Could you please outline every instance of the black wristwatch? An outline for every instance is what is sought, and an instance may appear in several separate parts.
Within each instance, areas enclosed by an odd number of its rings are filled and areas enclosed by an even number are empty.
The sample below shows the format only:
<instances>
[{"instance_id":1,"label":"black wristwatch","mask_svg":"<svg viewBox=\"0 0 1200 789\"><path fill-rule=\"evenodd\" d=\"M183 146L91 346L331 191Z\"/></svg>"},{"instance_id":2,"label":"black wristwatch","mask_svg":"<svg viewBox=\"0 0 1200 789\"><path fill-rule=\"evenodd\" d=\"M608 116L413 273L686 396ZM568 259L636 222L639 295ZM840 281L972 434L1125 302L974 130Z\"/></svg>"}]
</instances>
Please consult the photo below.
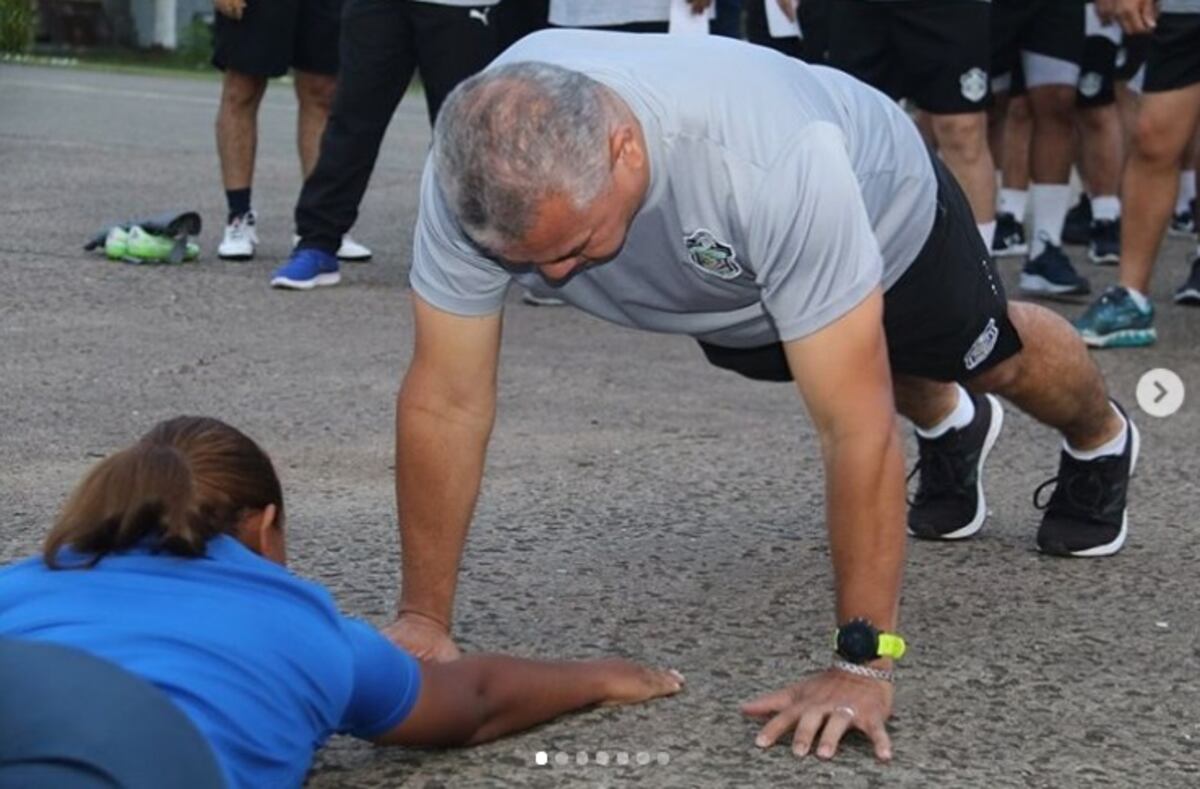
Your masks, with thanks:
<instances>
[{"instance_id":1,"label":"black wristwatch","mask_svg":"<svg viewBox=\"0 0 1200 789\"><path fill-rule=\"evenodd\" d=\"M855 664L862 664L880 658L900 659L906 651L905 640L897 634L881 632L866 619L856 618L838 628L834 637L834 652L845 661Z\"/></svg>"}]
</instances>

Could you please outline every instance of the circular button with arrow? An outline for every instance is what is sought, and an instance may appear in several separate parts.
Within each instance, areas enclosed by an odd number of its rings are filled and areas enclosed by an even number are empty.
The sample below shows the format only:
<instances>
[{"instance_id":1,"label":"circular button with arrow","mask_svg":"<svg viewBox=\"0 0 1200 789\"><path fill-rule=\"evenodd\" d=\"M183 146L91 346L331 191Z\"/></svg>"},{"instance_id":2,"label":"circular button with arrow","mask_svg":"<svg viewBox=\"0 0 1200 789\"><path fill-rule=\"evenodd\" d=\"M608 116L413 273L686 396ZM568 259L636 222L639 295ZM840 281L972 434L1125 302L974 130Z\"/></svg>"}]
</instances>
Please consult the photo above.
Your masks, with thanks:
<instances>
[{"instance_id":1,"label":"circular button with arrow","mask_svg":"<svg viewBox=\"0 0 1200 789\"><path fill-rule=\"evenodd\" d=\"M1184 402L1185 390L1184 383L1174 371L1164 368L1155 368L1143 374L1137 385L1136 394L1139 405L1144 412L1154 417L1163 418L1173 415L1178 411Z\"/></svg>"}]
</instances>

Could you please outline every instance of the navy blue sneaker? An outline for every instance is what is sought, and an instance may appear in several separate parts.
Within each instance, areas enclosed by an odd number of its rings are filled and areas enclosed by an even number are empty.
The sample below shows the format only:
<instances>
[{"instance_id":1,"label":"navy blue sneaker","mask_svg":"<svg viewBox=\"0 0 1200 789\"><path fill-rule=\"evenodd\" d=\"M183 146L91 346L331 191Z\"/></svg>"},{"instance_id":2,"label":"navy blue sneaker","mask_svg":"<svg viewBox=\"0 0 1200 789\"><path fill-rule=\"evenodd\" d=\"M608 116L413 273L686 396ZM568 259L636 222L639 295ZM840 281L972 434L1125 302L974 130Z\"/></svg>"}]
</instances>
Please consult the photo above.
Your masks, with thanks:
<instances>
[{"instance_id":1,"label":"navy blue sneaker","mask_svg":"<svg viewBox=\"0 0 1200 789\"><path fill-rule=\"evenodd\" d=\"M1191 237L1195 235L1197 230L1195 222L1196 200L1194 197L1190 202L1187 210L1174 214L1170 222L1168 229L1168 235L1182 237Z\"/></svg>"},{"instance_id":2,"label":"navy blue sneaker","mask_svg":"<svg viewBox=\"0 0 1200 789\"><path fill-rule=\"evenodd\" d=\"M996 219L996 228L994 236L992 249L994 257L1001 257L1022 256L1027 254L1028 246L1023 225L1016 217L1008 213L998 213Z\"/></svg>"},{"instance_id":3,"label":"navy blue sneaker","mask_svg":"<svg viewBox=\"0 0 1200 789\"><path fill-rule=\"evenodd\" d=\"M1176 291L1174 295L1174 301L1179 304L1191 306L1200 306L1200 255L1192 261L1190 274L1188 278Z\"/></svg>"},{"instance_id":4,"label":"navy blue sneaker","mask_svg":"<svg viewBox=\"0 0 1200 789\"><path fill-rule=\"evenodd\" d=\"M1118 265L1120 257L1120 226L1119 221L1111 220L1096 220L1091 223L1088 244L1088 256L1091 262L1097 265Z\"/></svg>"},{"instance_id":5,"label":"navy blue sneaker","mask_svg":"<svg viewBox=\"0 0 1200 789\"><path fill-rule=\"evenodd\" d=\"M1064 245L1087 245L1090 238L1090 230L1093 220L1090 199L1086 193L1081 193L1079 200L1067 213L1063 228L1062 237Z\"/></svg>"},{"instance_id":6,"label":"navy blue sneaker","mask_svg":"<svg viewBox=\"0 0 1200 789\"><path fill-rule=\"evenodd\" d=\"M1020 277L1020 290L1028 295L1057 297L1083 295L1090 293L1090 284L1088 280L1077 273L1067 256L1059 246L1048 243L1040 254L1026 263Z\"/></svg>"},{"instance_id":7,"label":"navy blue sneaker","mask_svg":"<svg viewBox=\"0 0 1200 789\"><path fill-rule=\"evenodd\" d=\"M309 290L319 286L331 286L340 283L339 263L336 256L311 248L295 249L286 263L276 270L270 282L271 286L277 288L299 290Z\"/></svg>"}]
</instances>

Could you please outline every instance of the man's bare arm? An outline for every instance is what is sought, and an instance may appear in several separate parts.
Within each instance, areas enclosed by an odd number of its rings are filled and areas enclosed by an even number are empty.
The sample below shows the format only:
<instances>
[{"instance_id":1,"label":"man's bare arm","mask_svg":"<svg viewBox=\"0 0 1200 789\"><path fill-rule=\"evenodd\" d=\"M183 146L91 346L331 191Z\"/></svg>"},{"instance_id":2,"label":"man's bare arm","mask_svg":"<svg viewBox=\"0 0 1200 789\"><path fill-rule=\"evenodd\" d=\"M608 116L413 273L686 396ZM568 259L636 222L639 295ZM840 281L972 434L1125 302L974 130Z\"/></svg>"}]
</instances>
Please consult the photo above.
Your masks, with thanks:
<instances>
[{"instance_id":1,"label":"man's bare arm","mask_svg":"<svg viewBox=\"0 0 1200 789\"><path fill-rule=\"evenodd\" d=\"M882 294L876 293L826 330L785 346L788 360L821 440L826 472L827 519L837 590L837 618L842 621L864 616L883 629L895 628L906 542L904 478L904 460L897 425L882 317Z\"/></svg>"},{"instance_id":2,"label":"man's bare arm","mask_svg":"<svg viewBox=\"0 0 1200 789\"><path fill-rule=\"evenodd\" d=\"M877 290L859 305L827 327L801 340L785 343L788 362L821 438L826 478L827 519L836 586L838 623L863 616L885 631L896 628L906 536L904 520L904 462L896 426L887 351L882 323L883 295ZM878 759L891 759L891 742L884 726L892 710L893 690L889 683L831 669L742 706L747 714L768 719L756 742L766 748L794 728L794 752L803 755L815 748L819 757L832 758L844 733L854 727L872 739Z\"/></svg>"},{"instance_id":3,"label":"man's bare arm","mask_svg":"<svg viewBox=\"0 0 1200 789\"><path fill-rule=\"evenodd\" d=\"M414 294L415 351L397 398L396 439L396 486L402 555L401 622L388 633L421 657L451 657L455 655L421 654L423 650L402 635L404 618L419 618L440 625L447 634L451 623L459 562L481 483L487 446L494 420L501 316L461 317L439 311Z\"/></svg>"}]
</instances>

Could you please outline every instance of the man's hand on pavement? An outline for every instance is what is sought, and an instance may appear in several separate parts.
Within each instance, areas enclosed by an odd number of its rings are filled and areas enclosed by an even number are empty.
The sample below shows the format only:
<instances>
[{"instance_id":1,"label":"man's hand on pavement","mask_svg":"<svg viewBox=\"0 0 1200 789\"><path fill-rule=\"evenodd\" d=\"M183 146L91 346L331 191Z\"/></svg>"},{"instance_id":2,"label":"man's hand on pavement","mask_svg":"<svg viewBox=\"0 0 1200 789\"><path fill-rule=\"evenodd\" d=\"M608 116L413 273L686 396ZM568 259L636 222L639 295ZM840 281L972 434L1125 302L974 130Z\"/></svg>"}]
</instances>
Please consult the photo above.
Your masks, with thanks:
<instances>
[{"instance_id":1,"label":"man's hand on pavement","mask_svg":"<svg viewBox=\"0 0 1200 789\"><path fill-rule=\"evenodd\" d=\"M231 19L238 20L242 18L245 11L247 0L214 0L214 6L216 11L225 16Z\"/></svg>"},{"instance_id":2,"label":"man's hand on pavement","mask_svg":"<svg viewBox=\"0 0 1200 789\"><path fill-rule=\"evenodd\" d=\"M890 682L856 676L836 669L829 669L788 687L742 705L742 712L749 716L767 720L756 739L756 746L768 748L794 729L792 747L795 754L802 757L814 750L819 759L833 758L846 731L855 729L866 735L873 744L876 757L882 762L892 759L892 745L885 725L892 712L894 689Z\"/></svg>"},{"instance_id":3,"label":"man's hand on pavement","mask_svg":"<svg viewBox=\"0 0 1200 789\"><path fill-rule=\"evenodd\" d=\"M439 662L446 662L458 659L461 654L445 626L434 619L415 612L402 612L396 621L384 629L383 633L394 643L420 660Z\"/></svg>"}]
</instances>

